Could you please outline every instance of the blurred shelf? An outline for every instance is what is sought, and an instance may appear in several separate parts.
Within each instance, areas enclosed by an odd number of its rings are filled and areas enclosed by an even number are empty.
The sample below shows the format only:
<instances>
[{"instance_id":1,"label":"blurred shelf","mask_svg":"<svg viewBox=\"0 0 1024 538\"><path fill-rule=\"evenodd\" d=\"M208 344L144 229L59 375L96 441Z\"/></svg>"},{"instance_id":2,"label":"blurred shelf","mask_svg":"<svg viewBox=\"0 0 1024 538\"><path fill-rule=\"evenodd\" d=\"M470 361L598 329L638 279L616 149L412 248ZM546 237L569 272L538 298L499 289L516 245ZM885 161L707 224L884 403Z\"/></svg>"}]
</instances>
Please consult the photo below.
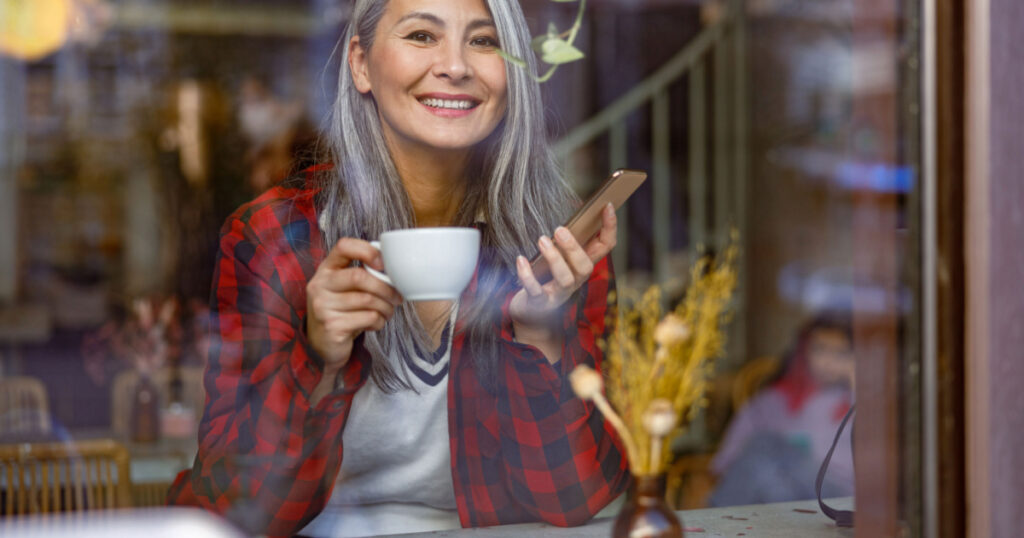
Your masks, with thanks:
<instances>
[{"instance_id":1,"label":"blurred shelf","mask_svg":"<svg viewBox=\"0 0 1024 538\"><path fill-rule=\"evenodd\" d=\"M238 35L291 37L311 37L340 27L347 13L340 8L328 8L325 13L318 13L317 9L269 6L172 4L125 3L114 5L113 25L122 29L157 29L175 32L214 35Z\"/></svg>"}]
</instances>

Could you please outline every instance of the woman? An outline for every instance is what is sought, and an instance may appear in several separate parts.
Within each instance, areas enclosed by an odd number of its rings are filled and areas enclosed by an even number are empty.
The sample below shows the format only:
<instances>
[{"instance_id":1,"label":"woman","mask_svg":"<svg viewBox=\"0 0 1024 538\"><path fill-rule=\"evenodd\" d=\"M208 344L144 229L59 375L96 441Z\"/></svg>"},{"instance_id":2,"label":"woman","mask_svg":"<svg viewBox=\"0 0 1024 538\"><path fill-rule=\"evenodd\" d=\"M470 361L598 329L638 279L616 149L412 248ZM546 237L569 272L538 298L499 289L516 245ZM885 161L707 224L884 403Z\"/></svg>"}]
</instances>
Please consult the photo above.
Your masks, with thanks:
<instances>
[{"instance_id":1,"label":"woman","mask_svg":"<svg viewBox=\"0 0 1024 538\"><path fill-rule=\"evenodd\" d=\"M521 70L505 64L494 49L531 59L529 35L518 2L497 0L357 0L348 30L330 136L334 164L275 188L237 211L224 226L216 271L213 307L218 341L213 346L205 384L208 396L194 469L179 476L169 495L172 502L199 505L222 513L255 533L346 536L536 521L568 526L586 521L624 489L628 475L617 438L593 407L574 396L566 377L578 363L600 367L599 347L612 278L606 255L615 243L615 212L606 207L600 235L581 246L561 227L551 240L544 235L570 214L577 201L557 172L545 139L538 85ZM366 241L389 229L446 225L477 226L481 231L481 257L475 277L458 303L404 303L395 290L370 276L360 265L383 268L377 252ZM539 252L550 262L554 279L541 286L523 256Z\"/></svg>"},{"instance_id":2,"label":"woman","mask_svg":"<svg viewBox=\"0 0 1024 538\"><path fill-rule=\"evenodd\" d=\"M767 388L756 395L739 412L730 424L711 466L721 478L710 500L713 506L724 506L802 500L815 497L815 478L843 418L851 407L855 362L852 353L852 338L849 322L844 315L823 314L806 323L802 329L779 377ZM822 491L824 497L847 496L853 494L853 465L849 428L837 444Z\"/></svg>"}]
</instances>

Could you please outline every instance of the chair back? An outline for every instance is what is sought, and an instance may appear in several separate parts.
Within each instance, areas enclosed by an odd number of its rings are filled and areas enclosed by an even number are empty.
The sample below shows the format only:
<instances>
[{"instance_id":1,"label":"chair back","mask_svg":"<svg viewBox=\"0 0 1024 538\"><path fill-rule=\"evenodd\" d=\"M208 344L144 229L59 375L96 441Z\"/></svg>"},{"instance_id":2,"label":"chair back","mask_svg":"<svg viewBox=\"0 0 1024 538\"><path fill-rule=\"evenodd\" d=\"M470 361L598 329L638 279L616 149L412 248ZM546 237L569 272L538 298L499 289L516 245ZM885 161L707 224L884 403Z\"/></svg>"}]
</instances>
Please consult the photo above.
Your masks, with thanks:
<instances>
[{"instance_id":1,"label":"chair back","mask_svg":"<svg viewBox=\"0 0 1024 538\"><path fill-rule=\"evenodd\" d=\"M732 394L733 411L738 412L746 403L751 398L777 373L780 367L780 359L773 356L763 356L750 361L740 368L734 380Z\"/></svg>"},{"instance_id":2,"label":"chair back","mask_svg":"<svg viewBox=\"0 0 1024 538\"><path fill-rule=\"evenodd\" d=\"M96 439L58 443L24 443L0 445L0 507L4 516L13 515L131 507L131 483L129 454L123 445L111 439Z\"/></svg>"},{"instance_id":3,"label":"chair back","mask_svg":"<svg viewBox=\"0 0 1024 538\"><path fill-rule=\"evenodd\" d=\"M0 377L0 438L15 438L19 436L46 434L50 433L52 428L47 391L45 385L38 379L26 376L14 376L10 377Z\"/></svg>"},{"instance_id":4,"label":"chair back","mask_svg":"<svg viewBox=\"0 0 1024 538\"><path fill-rule=\"evenodd\" d=\"M136 389L139 382L139 374L133 370L126 370L116 375L111 386L111 429L118 436L125 437L130 434L130 427ZM205 392L202 384L203 368L198 366L186 366L179 369L182 386L182 402L193 409L197 417L201 415L205 401ZM159 395L161 407L166 407L171 393L171 369L164 367L153 374L152 379Z\"/></svg>"}]
</instances>

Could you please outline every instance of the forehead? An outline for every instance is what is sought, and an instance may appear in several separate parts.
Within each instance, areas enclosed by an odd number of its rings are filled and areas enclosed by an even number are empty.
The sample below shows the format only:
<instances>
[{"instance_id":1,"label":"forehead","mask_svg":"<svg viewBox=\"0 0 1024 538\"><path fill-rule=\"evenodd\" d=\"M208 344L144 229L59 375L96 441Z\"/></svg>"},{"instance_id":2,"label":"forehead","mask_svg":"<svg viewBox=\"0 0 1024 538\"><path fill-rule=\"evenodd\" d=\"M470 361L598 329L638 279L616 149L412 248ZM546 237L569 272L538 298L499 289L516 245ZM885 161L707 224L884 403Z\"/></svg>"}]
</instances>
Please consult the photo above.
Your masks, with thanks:
<instances>
[{"instance_id":1,"label":"forehead","mask_svg":"<svg viewBox=\"0 0 1024 538\"><path fill-rule=\"evenodd\" d=\"M437 19L446 24L461 24L480 19L491 19L491 15L485 0L389 0L381 21L382 24L395 24L401 21L415 18L419 14L426 15Z\"/></svg>"},{"instance_id":2,"label":"forehead","mask_svg":"<svg viewBox=\"0 0 1024 538\"><path fill-rule=\"evenodd\" d=\"M817 328L811 335L812 344L818 346L834 348L840 348L848 346L849 342L845 333L839 329L829 328Z\"/></svg>"}]
</instances>

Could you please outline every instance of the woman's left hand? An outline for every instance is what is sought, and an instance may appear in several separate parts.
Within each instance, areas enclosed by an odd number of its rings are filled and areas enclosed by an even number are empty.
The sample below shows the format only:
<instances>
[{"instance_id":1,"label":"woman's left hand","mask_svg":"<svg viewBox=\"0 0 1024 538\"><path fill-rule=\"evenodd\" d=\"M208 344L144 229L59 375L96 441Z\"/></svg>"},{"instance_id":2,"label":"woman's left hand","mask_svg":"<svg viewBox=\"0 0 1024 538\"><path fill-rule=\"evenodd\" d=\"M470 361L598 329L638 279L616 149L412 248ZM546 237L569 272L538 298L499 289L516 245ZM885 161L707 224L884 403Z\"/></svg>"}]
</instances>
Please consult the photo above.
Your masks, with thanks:
<instances>
[{"instance_id":1,"label":"woman's left hand","mask_svg":"<svg viewBox=\"0 0 1024 538\"><path fill-rule=\"evenodd\" d=\"M509 313L513 322L517 340L533 344L535 340L561 339L560 311L562 306L580 286L588 280L597 262L608 254L616 244L617 222L614 207L610 203L602 211L602 229L582 247L566 228L560 227L554 232L554 242L543 235L538 242L541 254L550 266L551 280L543 285L539 283L525 257L519 256L517 260L517 271L522 287L514 296L509 307ZM553 334L553 330L558 330L559 334Z\"/></svg>"}]
</instances>

